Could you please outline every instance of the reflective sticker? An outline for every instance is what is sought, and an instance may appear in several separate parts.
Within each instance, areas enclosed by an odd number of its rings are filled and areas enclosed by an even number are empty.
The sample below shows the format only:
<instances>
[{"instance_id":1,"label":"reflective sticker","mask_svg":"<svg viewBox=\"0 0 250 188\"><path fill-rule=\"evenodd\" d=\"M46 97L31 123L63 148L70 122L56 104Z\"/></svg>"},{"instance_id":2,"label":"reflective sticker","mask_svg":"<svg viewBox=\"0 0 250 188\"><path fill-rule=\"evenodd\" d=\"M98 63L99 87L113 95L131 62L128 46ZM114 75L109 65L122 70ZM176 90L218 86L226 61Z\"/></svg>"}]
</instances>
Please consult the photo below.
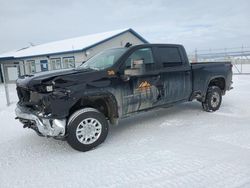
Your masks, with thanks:
<instances>
[{"instance_id":1,"label":"reflective sticker","mask_svg":"<svg viewBox=\"0 0 250 188\"><path fill-rule=\"evenodd\" d=\"M113 70L108 70L107 72L109 76L115 75L115 71Z\"/></svg>"},{"instance_id":2,"label":"reflective sticker","mask_svg":"<svg viewBox=\"0 0 250 188\"><path fill-rule=\"evenodd\" d=\"M149 89L151 86L151 84L149 82L145 81L144 81L139 85L138 90L140 90L141 91Z\"/></svg>"}]
</instances>

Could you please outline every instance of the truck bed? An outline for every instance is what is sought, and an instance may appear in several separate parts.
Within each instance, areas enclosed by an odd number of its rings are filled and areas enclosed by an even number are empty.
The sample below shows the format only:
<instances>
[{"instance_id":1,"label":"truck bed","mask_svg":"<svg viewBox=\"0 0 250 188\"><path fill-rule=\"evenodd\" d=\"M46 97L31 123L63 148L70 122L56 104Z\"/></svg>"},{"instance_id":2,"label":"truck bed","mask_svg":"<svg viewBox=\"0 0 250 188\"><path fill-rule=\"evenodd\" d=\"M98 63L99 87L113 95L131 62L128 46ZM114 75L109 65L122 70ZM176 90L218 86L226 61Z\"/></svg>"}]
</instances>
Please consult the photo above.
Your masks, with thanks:
<instances>
[{"instance_id":1,"label":"truck bed","mask_svg":"<svg viewBox=\"0 0 250 188\"><path fill-rule=\"evenodd\" d=\"M230 89L232 77L232 66L231 62L199 62L197 63L191 63L192 75L193 88L193 92L200 93L202 97L205 97L206 91L208 85L211 80L217 78L215 77L220 77L224 78L225 87L225 91Z\"/></svg>"},{"instance_id":2,"label":"truck bed","mask_svg":"<svg viewBox=\"0 0 250 188\"><path fill-rule=\"evenodd\" d=\"M191 63L192 67L194 65L199 65L210 64L214 65L215 64L231 64L231 62L229 61L216 61L218 62L214 61L210 61L212 62L195 62Z\"/></svg>"}]
</instances>

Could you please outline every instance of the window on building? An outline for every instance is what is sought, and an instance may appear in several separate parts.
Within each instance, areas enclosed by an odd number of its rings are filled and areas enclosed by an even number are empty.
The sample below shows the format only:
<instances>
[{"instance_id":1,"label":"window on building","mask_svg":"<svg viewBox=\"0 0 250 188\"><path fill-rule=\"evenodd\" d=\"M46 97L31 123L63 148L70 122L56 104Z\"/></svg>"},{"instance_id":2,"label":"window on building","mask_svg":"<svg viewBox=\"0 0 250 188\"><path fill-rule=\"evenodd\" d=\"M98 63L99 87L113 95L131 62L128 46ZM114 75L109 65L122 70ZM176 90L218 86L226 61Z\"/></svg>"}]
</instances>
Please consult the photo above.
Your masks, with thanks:
<instances>
[{"instance_id":1,"label":"window on building","mask_svg":"<svg viewBox=\"0 0 250 188\"><path fill-rule=\"evenodd\" d=\"M35 60L27 60L26 63L27 61L28 68L28 72L31 73L35 73L36 71L36 69Z\"/></svg>"},{"instance_id":2,"label":"window on building","mask_svg":"<svg viewBox=\"0 0 250 188\"><path fill-rule=\"evenodd\" d=\"M64 57L63 60L63 68L74 68L75 66L75 58L73 57Z\"/></svg>"},{"instance_id":3,"label":"window on building","mask_svg":"<svg viewBox=\"0 0 250 188\"><path fill-rule=\"evenodd\" d=\"M50 62L52 70L62 69L60 68L62 68L61 63L61 58L53 58L49 60L51 61Z\"/></svg>"}]
</instances>

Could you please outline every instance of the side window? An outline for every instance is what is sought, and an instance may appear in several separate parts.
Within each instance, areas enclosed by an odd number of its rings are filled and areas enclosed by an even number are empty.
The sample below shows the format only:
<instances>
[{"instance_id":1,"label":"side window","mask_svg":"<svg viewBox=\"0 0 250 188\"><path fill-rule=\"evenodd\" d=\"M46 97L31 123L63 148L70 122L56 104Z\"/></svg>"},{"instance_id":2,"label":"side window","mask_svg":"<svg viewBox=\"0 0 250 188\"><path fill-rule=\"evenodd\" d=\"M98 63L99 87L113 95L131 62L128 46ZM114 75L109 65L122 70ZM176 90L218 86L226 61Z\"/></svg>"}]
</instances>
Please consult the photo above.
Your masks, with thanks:
<instances>
[{"instance_id":1,"label":"side window","mask_svg":"<svg viewBox=\"0 0 250 188\"><path fill-rule=\"evenodd\" d=\"M132 53L128 58L125 63L126 65L126 69L131 68L133 68L134 63L137 61L143 61L143 65L144 63L145 65L146 70L149 70L154 67L155 63L154 62L153 56L151 48L141 48L143 49L139 49Z\"/></svg>"},{"instance_id":2,"label":"side window","mask_svg":"<svg viewBox=\"0 0 250 188\"><path fill-rule=\"evenodd\" d=\"M181 54L180 56L179 49L175 47L158 47L159 59L163 66L164 67L168 67L181 65L182 63Z\"/></svg>"}]
</instances>

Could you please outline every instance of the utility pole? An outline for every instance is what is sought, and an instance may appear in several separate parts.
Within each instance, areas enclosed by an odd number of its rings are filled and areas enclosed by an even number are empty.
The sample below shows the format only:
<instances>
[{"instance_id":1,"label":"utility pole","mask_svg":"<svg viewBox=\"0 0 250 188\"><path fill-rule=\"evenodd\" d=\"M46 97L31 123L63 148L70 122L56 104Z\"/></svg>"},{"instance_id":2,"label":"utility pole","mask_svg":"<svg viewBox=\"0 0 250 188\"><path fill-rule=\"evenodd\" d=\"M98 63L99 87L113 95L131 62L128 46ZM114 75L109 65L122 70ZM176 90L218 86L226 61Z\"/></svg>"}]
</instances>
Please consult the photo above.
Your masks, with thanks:
<instances>
[{"instance_id":1,"label":"utility pole","mask_svg":"<svg viewBox=\"0 0 250 188\"><path fill-rule=\"evenodd\" d=\"M198 60L197 48L195 48L195 61L197 64Z\"/></svg>"}]
</instances>

